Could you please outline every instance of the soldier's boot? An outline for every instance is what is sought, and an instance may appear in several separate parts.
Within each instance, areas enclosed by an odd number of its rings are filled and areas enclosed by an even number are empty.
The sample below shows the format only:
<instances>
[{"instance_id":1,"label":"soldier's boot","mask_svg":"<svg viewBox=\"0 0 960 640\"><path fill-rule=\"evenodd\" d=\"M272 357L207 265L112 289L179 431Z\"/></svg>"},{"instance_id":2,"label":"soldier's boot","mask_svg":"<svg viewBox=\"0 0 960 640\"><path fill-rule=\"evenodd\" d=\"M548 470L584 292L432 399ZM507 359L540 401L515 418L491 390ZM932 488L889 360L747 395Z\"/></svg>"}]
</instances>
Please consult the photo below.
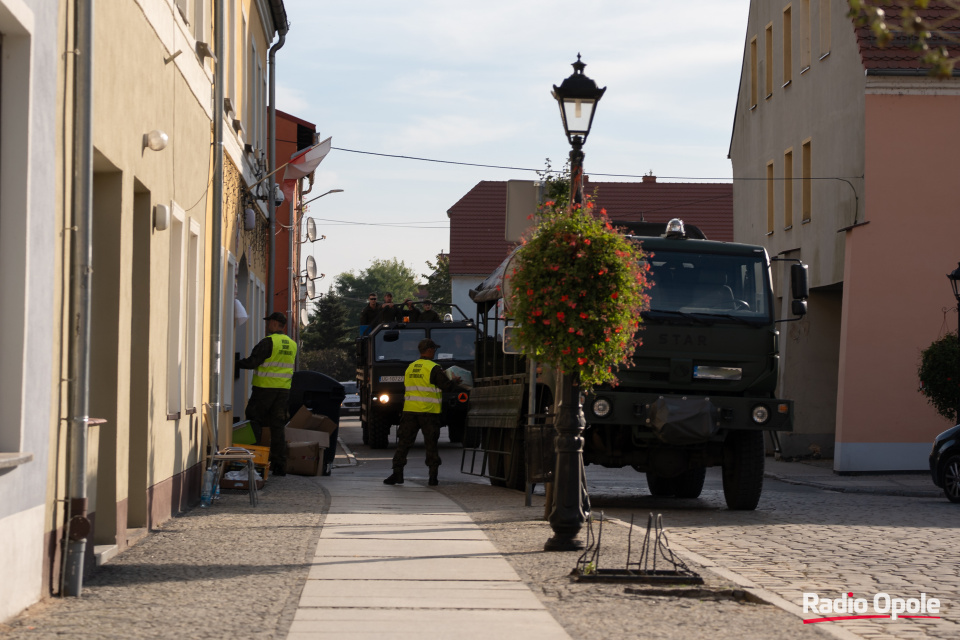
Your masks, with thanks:
<instances>
[{"instance_id":1,"label":"soldier's boot","mask_svg":"<svg viewBox=\"0 0 960 640\"><path fill-rule=\"evenodd\" d=\"M383 484L389 485L404 484L403 467L395 467L392 474L387 478L383 480Z\"/></svg>"},{"instance_id":2,"label":"soldier's boot","mask_svg":"<svg viewBox=\"0 0 960 640\"><path fill-rule=\"evenodd\" d=\"M429 471L429 475L428 486L438 486L438 467L431 467Z\"/></svg>"}]
</instances>

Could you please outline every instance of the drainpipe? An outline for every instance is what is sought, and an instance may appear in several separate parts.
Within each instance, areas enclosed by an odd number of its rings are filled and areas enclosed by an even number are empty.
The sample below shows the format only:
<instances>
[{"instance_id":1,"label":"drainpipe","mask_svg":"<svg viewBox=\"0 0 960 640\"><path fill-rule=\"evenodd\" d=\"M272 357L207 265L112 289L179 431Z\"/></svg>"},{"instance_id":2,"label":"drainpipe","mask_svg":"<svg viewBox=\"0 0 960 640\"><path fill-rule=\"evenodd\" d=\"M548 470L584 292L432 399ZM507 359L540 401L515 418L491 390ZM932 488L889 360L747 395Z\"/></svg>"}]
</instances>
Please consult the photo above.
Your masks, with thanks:
<instances>
[{"instance_id":1,"label":"drainpipe","mask_svg":"<svg viewBox=\"0 0 960 640\"><path fill-rule=\"evenodd\" d=\"M276 109L275 100L276 68L275 56L277 51L283 47L288 28L285 22L276 25L280 39L270 48L268 58L269 78L268 134L269 156L268 208L270 235L270 255L268 279L268 310L271 314L274 310L274 286L276 270L275 240L276 234L276 204L274 198L276 186ZM288 208L292 213L292 203L288 203ZM292 290L288 290L288 297L292 295ZM288 322L293 320L288 318Z\"/></svg>"},{"instance_id":2,"label":"drainpipe","mask_svg":"<svg viewBox=\"0 0 960 640\"><path fill-rule=\"evenodd\" d=\"M93 44L93 25L94 1L75 3L75 42L73 159L74 167L72 203L73 231L70 244L71 256L69 314L71 343L69 353L70 382L68 386L70 413L68 421L68 473L66 547L61 589L63 595L80 597L82 591L85 549L91 527L87 514L87 437L89 413L90 336L92 252L92 187L93 157L92 146Z\"/></svg>"},{"instance_id":3,"label":"drainpipe","mask_svg":"<svg viewBox=\"0 0 960 640\"><path fill-rule=\"evenodd\" d=\"M209 379L210 391L211 418L214 440L210 445L214 453L219 447L219 427L221 410L220 399L220 375L222 367L221 350L222 304L222 260L220 255L222 248L223 176L223 159L224 153L223 132L224 76L224 2L215 2L214 23L215 54L217 62L215 66L213 108L212 112L214 137L213 154L211 248L212 253L211 258L210 375Z\"/></svg>"}]
</instances>

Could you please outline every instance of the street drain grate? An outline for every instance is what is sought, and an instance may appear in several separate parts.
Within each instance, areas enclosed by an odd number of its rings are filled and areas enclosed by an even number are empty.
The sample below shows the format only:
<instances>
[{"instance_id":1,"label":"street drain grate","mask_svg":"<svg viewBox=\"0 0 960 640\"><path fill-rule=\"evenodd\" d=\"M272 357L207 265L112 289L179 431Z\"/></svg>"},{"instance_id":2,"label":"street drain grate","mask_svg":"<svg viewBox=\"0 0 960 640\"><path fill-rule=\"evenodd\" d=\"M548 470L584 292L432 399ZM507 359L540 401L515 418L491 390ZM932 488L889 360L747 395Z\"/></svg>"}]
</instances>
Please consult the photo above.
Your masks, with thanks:
<instances>
[{"instance_id":1,"label":"street drain grate","mask_svg":"<svg viewBox=\"0 0 960 640\"><path fill-rule=\"evenodd\" d=\"M632 552L633 516L631 515L626 563L623 568L601 568L600 561L603 527L603 515L601 511L600 522L596 536L593 531L593 517L588 522L587 536L588 546L578 560L573 573L579 581L596 582L662 584L703 584L703 579L687 567L684 562L671 551L662 524L662 514L657 514L656 520L650 512L645 536L640 553L640 558L636 563L632 562Z\"/></svg>"}]
</instances>

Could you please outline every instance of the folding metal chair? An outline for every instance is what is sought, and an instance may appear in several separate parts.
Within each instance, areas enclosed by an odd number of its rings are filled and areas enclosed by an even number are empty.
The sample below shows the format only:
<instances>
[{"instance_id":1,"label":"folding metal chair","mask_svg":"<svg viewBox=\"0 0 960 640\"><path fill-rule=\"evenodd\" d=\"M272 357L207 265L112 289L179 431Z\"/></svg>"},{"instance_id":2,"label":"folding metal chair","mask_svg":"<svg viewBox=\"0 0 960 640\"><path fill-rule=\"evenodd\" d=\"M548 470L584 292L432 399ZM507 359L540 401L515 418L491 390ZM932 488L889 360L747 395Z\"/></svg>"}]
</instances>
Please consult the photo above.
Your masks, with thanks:
<instances>
[{"instance_id":1,"label":"folding metal chair","mask_svg":"<svg viewBox=\"0 0 960 640\"><path fill-rule=\"evenodd\" d=\"M210 455L210 464L208 468L214 469L215 478L214 491L220 483L226 464L233 462L245 462L247 467L250 502L251 506L258 506L259 497L256 482L256 473L254 465L255 453L242 447L232 446L219 449L213 427L213 422L210 404L204 402L204 418L205 428L210 444L210 450L215 452Z\"/></svg>"}]
</instances>

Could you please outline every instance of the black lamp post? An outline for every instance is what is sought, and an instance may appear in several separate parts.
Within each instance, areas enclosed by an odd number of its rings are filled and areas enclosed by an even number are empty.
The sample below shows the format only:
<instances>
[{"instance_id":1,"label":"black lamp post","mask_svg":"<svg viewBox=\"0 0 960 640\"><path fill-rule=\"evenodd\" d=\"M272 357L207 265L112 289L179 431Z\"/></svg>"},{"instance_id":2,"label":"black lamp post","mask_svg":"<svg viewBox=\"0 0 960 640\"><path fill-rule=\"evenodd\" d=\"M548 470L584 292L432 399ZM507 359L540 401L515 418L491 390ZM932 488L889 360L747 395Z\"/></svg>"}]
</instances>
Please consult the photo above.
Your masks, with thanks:
<instances>
[{"instance_id":1,"label":"black lamp post","mask_svg":"<svg viewBox=\"0 0 960 640\"><path fill-rule=\"evenodd\" d=\"M556 464L554 476L554 504L549 516L549 521L554 534L544 545L546 551L566 551L583 549L583 543L575 538L586 520L589 508L586 504L582 456L584 421L580 399L579 377L576 373L565 372L561 374L555 425L556 435ZM584 65L579 58L573 63L574 73L553 89L553 95L559 105L565 132L572 147L570 155L571 175L571 205L583 205L583 145L590 130L597 103L606 90L598 88L593 80L583 74Z\"/></svg>"},{"instance_id":2,"label":"black lamp post","mask_svg":"<svg viewBox=\"0 0 960 640\"><path fill-rule=\"evenodd\" d=\"M953 293L958 304L958 347L960 347L960 263L958 263L958 267L950 273L947 276L950 282ZM955 416L957 423L960 423L960 402L958 402ZM960 373L960 361L958 361L958 373Z\"/></svg>"}]
</instances>

